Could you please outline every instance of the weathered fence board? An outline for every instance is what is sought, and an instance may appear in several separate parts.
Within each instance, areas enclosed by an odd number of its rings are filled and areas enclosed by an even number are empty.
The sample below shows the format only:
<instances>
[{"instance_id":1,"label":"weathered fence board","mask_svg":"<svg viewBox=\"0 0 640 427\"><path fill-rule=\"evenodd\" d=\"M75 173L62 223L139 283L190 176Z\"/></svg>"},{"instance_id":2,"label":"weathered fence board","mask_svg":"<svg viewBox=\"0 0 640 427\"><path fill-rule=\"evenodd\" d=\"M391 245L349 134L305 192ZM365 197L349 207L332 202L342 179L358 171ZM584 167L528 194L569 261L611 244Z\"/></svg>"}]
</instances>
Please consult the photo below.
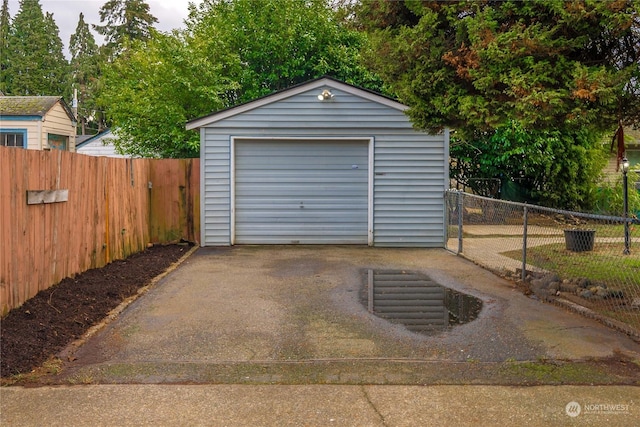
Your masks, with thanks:
<instances>
[{"instance_id":1,"label":"weathered fence board","mask_svg":"<svg viewBox=\"0 0 640 427\"><path fill-rule=\"evenodd\" d=\"M199 162L191 159L165 159L153 161L150 166L150 172L148 184L150 197L149 226L152 241L158 241L169 242L184 239L190 241L199 241L199 236L196 232L195 224L199 224L199 177L200 173Z\"/></svg>"},{"instance_id":2,"label":"weathered fence board","mask_svg":"<svg viewBox=\"0 0 640 427\"><path fill-rule=\"evenodd\" d=\"M166 243L183 239L196 242L199 235L199 159L126 159L88 156L61 151L39 151L0 147L0 309L2 314L20 305L39 291L88 269L95 268L142 250L150 243ZM54 203L27 204L26 192L34 190L68 190L65 201Z\"/></svg>"}]
</instances>

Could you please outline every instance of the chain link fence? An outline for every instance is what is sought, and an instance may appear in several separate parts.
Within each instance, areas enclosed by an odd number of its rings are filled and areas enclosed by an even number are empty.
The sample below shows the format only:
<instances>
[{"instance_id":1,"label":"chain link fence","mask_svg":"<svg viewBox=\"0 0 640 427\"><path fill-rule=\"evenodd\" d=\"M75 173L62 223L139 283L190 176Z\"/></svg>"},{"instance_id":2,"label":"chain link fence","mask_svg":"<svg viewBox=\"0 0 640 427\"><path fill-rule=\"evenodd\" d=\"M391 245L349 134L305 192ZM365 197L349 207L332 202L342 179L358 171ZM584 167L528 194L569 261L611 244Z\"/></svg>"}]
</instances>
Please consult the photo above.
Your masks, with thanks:
<instances>
[{"instance_id":1,"label":"chain link fence","mask_svg":"<svg viewBox=\"0 0 640 427\"><path fill-rule=\"evenodd\" d=\"M597 318L612 326L639 337L640 325L640 220L633 218L596 215L561 210L476 196L455 190L450 190L445 193L448 229L447 248L504 277L511 279L527 293L548 302L553 302Z\"/></svg>"}]
</instances>

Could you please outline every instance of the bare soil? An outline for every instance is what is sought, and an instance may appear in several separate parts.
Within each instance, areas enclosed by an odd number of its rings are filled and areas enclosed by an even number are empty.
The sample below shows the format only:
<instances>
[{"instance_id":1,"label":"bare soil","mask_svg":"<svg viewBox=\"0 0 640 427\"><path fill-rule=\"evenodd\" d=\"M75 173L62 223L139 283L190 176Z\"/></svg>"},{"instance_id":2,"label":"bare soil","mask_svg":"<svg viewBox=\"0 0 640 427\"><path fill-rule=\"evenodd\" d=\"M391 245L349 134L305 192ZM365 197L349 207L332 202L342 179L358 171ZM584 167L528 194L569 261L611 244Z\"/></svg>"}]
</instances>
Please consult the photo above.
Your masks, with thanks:
<instances>
[{"instance_id":1,"label":"bare soil","mask_svg":"<svg viewBox=\"0 0 640 427\"><path fill-rule=\"evenodd\" d=\"M63 280L59 283L39 293L19 307L10 311L0 322L0 376L4 378L18 374L30 372L58 353L73 341L79 338L92 326L100 322L107 314L124 300L131 296L183 256L190 248L185 245L168 245L151 247L124 260L115 261L101 268L93 269Z\"/></svg>"}]
</instances>

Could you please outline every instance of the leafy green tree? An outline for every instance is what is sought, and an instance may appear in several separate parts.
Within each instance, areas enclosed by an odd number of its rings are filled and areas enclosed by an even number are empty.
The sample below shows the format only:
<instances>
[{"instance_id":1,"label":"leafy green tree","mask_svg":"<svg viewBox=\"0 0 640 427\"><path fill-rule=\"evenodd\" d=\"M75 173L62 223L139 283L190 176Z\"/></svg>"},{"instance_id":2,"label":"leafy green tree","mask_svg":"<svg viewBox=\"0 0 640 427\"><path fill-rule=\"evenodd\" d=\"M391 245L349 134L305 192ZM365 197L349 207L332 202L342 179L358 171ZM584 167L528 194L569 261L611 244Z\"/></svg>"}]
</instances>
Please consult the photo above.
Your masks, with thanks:
<instances>
[{"instance_id":1,"label":"leafy green tree","mask_svg":"<svg viewBox=\"0 0 640 427\"><path fill-rule=\"evenodd\" d=\"M360 50L366 43L366 35L348 28L340 22L326 0L239 0L225 1L205 0L198 9L192 9L187 24L188 29L198 40L209 41L235 55L234 69L230 71L239 86L229 97L229 103L246 102L265 95L320 76L329 75L344 81L372 89L381 89L381 81L378 77L360 64Z\"/></svg>"},{"instance_id":2,"label":"leafy green tree","mask_svg":"<svg viewBox=\"0 0 640 427\"><path fill-rule=\"evenodd\" d=\"M20 9L14 19L9 40L11 54L6 72L11 76L10 86L7 94L16 95L54 95L69 96L68 64L62 52L62 42L59 36L59 30L51 14L44 15L39 0L21 0Z\"/></svg>"},{"instance_id":3,"label":"leafy green tree","mask_svg":"<svg viewBox=\"0 0 640 427\"><path fill-rule=\"evenodd\" d=\"M517 166L520 152L536 158L542 155L552 155L558 167L568 171L586 162L585 169L598 162L596 158L586 159L582 151L597 156L600 134L617 128L619 121L626 125L640 123L640 4L638 0L603 1L591 0L552 1L548 0L514 1L418 1L389 2L374 0L362 3L358 11L359 24L369 31L373 46L367 59L371 67L380 74L396 95L410 107L409 114L416 127L436 132L447 126L455 129L463 145L452 148L452 154L471 160L480 149L485 157L483 170L473 172L485 176L504 171L503 153L499 144L487 144L492 138L502 140L514 123L530 137L509 141L509 150L516 150L508 161ZM545 183L530 184L532 193L538 193L542 202L553 205L587 206L592 189L587 184L564 195L566 181L573 176L545 175ZM505 179L521 178L529 172L517 167ZM556 130L561 136L550 138ZM527 180L533 183L537 179L532 176Z\"/></svg>"},{"instance_id":4,"label":"leafy green tree","mask_svg":"<svg viewBox=\"0 0 640 427\"><path fill-rule=\"evenodd\" d=\"M11 52L9 48L10 27L11 21L8 4L8 0L3 0L2 7L0 11L0 92L4 93L8 93L9 86L10 82L8 80L10 76L6 71L9 65Z\"/></svg>"},{"instance_id":5,"label":"leafy green tree","mask_svg":"<svg viewBox=\"0 0 640 427\"><path fill-rule=\"evenodd\" d=\"M106 110L116 138L114 142L117 149L121 152L143 157L198 157L199 133L185 130L186 120L225 106L223 94L235 87L234 83L225 78L223 71L225 63L211 62L197 43L187 43L182 35L157 33L147 42L139 41L127 46L126 52L105 68L105 85L101 92L100 101Z\"/></svg>"},{"instance_id":6,"label":"leafy green tree","mask_svg":"<svg viewBox=\"0 0 640 427\"><path fill-rule=\"evenodd\" d=\"M76 31L71 35L70 39L69 50L71 54L72 86L78 93L78 125L82 134L86 134L88 126L100 128L98 124L101 118L101 114L98 110L96 103L98 83L100 76L100 65L101 58L99 49L91 32L87 23L85 22L83 13L80 13Z\"/></svg>"},{"instance_id":7,"label":"leafy green tree","mask_svg":"<svg viewBox=\"0 0 640 427\"><path fill-rule=\"evenodd\" d=\"M198 155L199 137L197 132L185 130L185 121L238 103L245 102L307 80L329 74L348 82L375 89L381 83L378 78L359 64L360 50L365 41L365 35L341 26L333 19L334 13L322 0L279 0L234 0L230 1L205 1L198 8L192 4L186 30L169 34L153 33L150 39L125 45L124 53L106 67L104 88L99 98L118 137L116 146L124 152L141 156L168 157L189 157Z\"/></svg>"},{"instance_id":8,"label":"leafy green tree","mask_svg":"<svg viewBox=\"0 0 640 427\"><path fill-rule=\"evenodd\" d=\"M101 8L99 12L100 22L104 25L92 25L97 32L105 37L106 48L111 56L116 56L121 53L122 48L125 44L126 40L146 40L150 38L154 23L158 22L157 18L150 13L149 5L143 0L108 0Z\"/></svg>"}]
</instances>

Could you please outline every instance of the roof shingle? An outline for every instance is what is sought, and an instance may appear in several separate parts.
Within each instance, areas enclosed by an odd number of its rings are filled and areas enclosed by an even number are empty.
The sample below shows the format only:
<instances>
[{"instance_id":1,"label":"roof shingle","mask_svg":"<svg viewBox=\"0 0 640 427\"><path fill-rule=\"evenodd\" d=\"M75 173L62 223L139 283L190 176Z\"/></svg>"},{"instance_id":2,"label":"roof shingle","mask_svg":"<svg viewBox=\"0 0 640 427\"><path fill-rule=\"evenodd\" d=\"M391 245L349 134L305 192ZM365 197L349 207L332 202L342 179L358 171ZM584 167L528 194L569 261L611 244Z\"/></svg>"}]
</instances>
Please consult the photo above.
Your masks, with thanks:
<instances>
[{"instance_id":1,"label":"roof shingle","mask_svg":"<svg viewBox=\"0 0 640 427\"><path fill-rule=\"evenodd\" d=\"M62 97L56 96L0 96L0 116L36 116L43 117L59 101L72 121L76 121L69 107L64 101Z\"/></svg>"}]
</instances>

